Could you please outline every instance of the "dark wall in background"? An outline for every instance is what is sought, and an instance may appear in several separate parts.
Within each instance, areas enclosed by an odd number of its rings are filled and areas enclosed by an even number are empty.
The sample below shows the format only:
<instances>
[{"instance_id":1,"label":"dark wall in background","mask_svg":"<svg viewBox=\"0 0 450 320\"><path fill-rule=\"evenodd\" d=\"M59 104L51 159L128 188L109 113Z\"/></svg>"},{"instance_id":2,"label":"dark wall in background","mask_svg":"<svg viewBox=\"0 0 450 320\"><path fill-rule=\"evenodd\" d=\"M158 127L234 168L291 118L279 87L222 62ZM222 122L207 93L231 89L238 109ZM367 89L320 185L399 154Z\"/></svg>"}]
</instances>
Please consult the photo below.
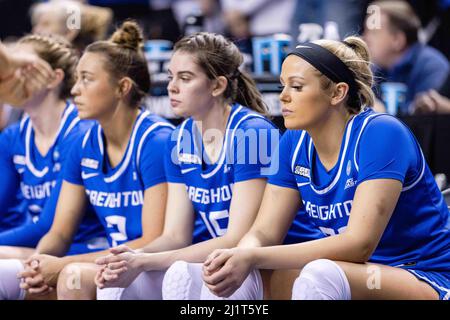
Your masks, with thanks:
<instances>
[{"instance_id":1,"label":"dark wall in background","mask_svg":"<svg viewBox=\"0 0 450 320\"><path fill-rule=\"evenodd\" d=\"M32 0L0 0L0 39L4 40L10 37L21 37L26 33L30 32L31 28L30 18L29 13L29 9L33 2Z\"/></svg>"}]
</instances>

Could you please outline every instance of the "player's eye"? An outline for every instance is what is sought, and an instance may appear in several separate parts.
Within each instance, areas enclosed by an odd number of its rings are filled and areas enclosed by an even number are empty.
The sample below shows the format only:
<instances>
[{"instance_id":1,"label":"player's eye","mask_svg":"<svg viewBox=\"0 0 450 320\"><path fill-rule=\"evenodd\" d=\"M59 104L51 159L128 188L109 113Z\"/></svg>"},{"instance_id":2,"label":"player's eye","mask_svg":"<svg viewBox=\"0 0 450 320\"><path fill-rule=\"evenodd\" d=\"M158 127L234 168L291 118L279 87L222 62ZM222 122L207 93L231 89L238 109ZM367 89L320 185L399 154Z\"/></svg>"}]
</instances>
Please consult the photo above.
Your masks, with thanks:
<instances>
[{"instance_id":1,"label":"player's eye","mask_svg":"<svg viewBox=\"0 0 450 320\"><path fill-rule=\"evenodd\" d=\"M87 83L91 80L86 76L82 76L82 79L81 79L83 83Z\"/></svg>"}]
</instances>

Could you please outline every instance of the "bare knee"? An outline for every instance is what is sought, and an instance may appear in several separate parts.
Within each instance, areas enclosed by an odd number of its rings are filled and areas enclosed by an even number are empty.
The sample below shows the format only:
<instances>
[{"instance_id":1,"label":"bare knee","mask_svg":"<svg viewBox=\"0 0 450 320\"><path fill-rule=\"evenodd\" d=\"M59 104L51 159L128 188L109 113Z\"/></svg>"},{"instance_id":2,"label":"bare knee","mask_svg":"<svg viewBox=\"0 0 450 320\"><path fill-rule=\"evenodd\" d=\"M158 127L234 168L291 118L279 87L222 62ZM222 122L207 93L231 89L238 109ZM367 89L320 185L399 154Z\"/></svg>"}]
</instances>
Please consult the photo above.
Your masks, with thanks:
<instances>
[{"instance_id":1,"label":"bare knee","mask_svg":"<svg viewBox=\"0 0 450 320\"><path fill-rule=\"evenodd\" d=\"M98 268L95 264L85 263L72 263L67 265L66 265L60 273L58 280L57 289L58 299L63 300L94 300L96 297L96 286L94 280L94 278Z\"/></svg>"}]
</instances>

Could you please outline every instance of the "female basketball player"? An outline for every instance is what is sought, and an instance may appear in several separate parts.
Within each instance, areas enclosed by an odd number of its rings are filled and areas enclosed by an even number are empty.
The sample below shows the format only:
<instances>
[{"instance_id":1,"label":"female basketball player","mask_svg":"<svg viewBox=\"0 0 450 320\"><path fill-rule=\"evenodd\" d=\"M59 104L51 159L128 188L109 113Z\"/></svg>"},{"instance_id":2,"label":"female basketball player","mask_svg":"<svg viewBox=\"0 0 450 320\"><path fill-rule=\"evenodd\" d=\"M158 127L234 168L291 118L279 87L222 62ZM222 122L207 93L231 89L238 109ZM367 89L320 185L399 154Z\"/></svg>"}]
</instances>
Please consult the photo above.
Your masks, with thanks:
<instances>
[{"instance_id":1,"label":"female basketball player","mask_svg":"<svg viewBox=\"0 0 450 320\"><path fill-rule=\"evenodd\" d=\"M98 122L76 143L70 153L63 176L64 180L62 184L55 220L49 233L38 243L37 252L59 256L65 253L82 215L83 209L87 202L94 208L107 234L109 242L113 246L126 242L131 247L141 247L161 233L166 200L167 187L163 167L163 156L159 152L166 144L173 126L161 118L139 109L140 102L149 90L150 80L146 61L140 50L142 43L142 36L136 22L125 22L109 41L96 42L88 46L77 67L77 81L72 90L78 108L79 116L83 119L94 119ZM95 288L94 277L96 270L96 264L91 264L99 253L88 254L58 258L43 254L35 254L27 260L29 266L20 274L25 281L21 287L31 293L42 293L57 285L58 276L65 266L73 262L81 263L65 269L66 274L77 272L77 268L85 267L91 272L82 276L80 285L89 295L78 298L95 298ZM68 281L61 281L60 286L67 290L74 289ZM73 294L79 294L78 290L73 290ZM34 263L39 268L33 268Z\"/></svg>"},{"instance_id":2,"label":"female basketball player","mask_svg":"<svg viewBox=\"0 0 450 320\"><path fill-rule=\"evenodd\" d=\"M285 124L288 129L280 143L280 171L270 177L258 218L237 248L214 251L204 263L204 280L207 286L202 291L202 298L224 297L248 299L261 297L261 282L243 281L257 269L277 269L296 268L302 270L293 285L292 299L448 299L450 295L450 257L449 234L445 227L449 212L426 163L419 145L407 127L393 116L375 113L366 107L372 104L372 79L367 48L363 41L355 37L349 37L343 42L323 40L298 46L283 62L281 77L283 88L280 96ZM303 203L308 215L318 228L329 237L304 243L285 246L272 246L280 242L296 210Z\"/></svg>"},{"instance_id":3,"label":"female basketball player","mask_svg":"<svg viewBox=\"0 0 450 320\"><path fill-rule=\"evenodd\" d=\"M72 43L75 49L81 54L86 47L94 41L105 40L107 32L110 27L113 16L112 9L105 7L93 6L86 3L80 3L79 1L68 0L64 1L58 1L38 2L33 5L30 10L32 29L32 33L43 34L57 34L62 36ZM75 12L79 13L78 20L73 19ZM74 28L74 22L78 22L78 27ZM69 22L68 21L72 22L72 26Z\"/></svg>"},{"instance_id":4,"label":"female basketball player","mask_svg":"<svg viewBox=\"0 0 450 320\"><path fill-rule=\"evenodd\" d=\"M55 77L41 90L35 93L22 107L26 114L21 122L7 128L0 136L0 164L3 176L0 185L1 228L0 237L0 259L26 259L33 253L39 241L51 227L61 184L61 173L65 166L68 152L73 144L85 134L90 124L79 120L75 106L68 99L70 95L70 90L74 83L74 74L78 57L67 42L58 38L46 36L30 35L19 40L17 50L38 56L48 62L54 70ZM88 211L67 253L72 254L90 252L98 249L101 239L106 244L105 233L94 212ZM9 274L7 270L11 270L11 275L15 280L18 269L24 268L19 260L0 260L1 277L0 282L4 282ZM12 270L8 265L18 266ZM21 222L20 226L15 226L16 222ZM6 298L1 293L0 288L0 298Z\"/></svg>"},{"instance_id":5,"label":"female basketball player","mask_svg":"<svg viewBox=\"0 0 450 320\"><path fill-rule=\"evenodd\" d=\"M267 111L253 81L238 69L243 58L236 46L222 36L208 33L200 33L180 40L175 46L169 67L169 81L168 88L171 105L176 114L188 118L175 130L166 152L166 171L169 187L165 226L162 235L138 252L123 246L111 250L112 254L96 261L103 267L96 277L99 299L161 299L161 287L165 271L171 266L170 274L191 270L185 283L167 280L175 286L164 298L180 298L175 294L180 293L194 299L199 297L201 285L201 264L214 249L235 246L252 224L257 213L266 183L266 178L272 149L278 144L279 135L277 129L263 116Z\"/></svg>"},{"instance_id":6,"label":"female basketball player","mask_svg":"<svg viewBox=\"0 0 450 320\"><path fill-rule=\"evenodd\" d=\"M2 167L3 177L0 187L0 207L2 207L0 229L0 258L15 258L24 259L32 253L39 240L50 229L59 192L61 171L65 164L66 155L72 143L85 134L90 124L80 121L75 106L67 100L70 95L70 89L74 82L74 71L78 59L70 45L65 41L56 37L30 35L20 39L16 49L30 55L35 54L48 61L55 70L55 78L42 90L36 92L31 100L21 107L26 113L21 122L6 129L0 136L1 151L0 162ZM80 244L102 233L100 225L93 214L83 225L82 237L78 237L75 242ZM17 221L22 222L22 226L12 228Z\"/></svg>"}]
</instances>

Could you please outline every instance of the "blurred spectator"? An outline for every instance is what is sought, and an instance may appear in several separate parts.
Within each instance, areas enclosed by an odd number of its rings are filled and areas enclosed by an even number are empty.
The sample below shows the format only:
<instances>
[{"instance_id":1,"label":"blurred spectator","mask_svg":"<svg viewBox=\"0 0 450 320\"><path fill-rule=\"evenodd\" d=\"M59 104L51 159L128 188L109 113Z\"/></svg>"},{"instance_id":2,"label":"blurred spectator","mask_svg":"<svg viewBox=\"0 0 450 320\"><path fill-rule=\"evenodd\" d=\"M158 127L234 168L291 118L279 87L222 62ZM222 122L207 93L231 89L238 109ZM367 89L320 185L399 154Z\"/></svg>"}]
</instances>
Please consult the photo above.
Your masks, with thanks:
<instances>
[{"instance_id":1,"label":"blurred spectator","mask_svg":"<svg viewBox=\"0 0 450 320\"><path fill-rule=\"evenodd\" d=\"M449 37L450 39L450 0L439 0L439 9L437 13L436 20L437 18L438 24L436 30L431 37L430 41L430 45L431 45L437 48L446 55L447 59L450 59L450 42Z\"/></svg>"},{"instance_id":2,"label":"blurred spectator","mask_svg":"<svg viewBox=\"0 0 450 320\"><path fill-rule=\"evenodd\" d=\"M211 32L221 34L223 34L225 26L220 3L220 0L176 0L173 5L174 14L180 26L184 28L185 25L189 16L196 15L201 15L203 21L202 26L202 31ZM185 33L182 34L186 35Z\"/></svg>"},{"instance_id":3,"label":"blurred spectator","mask_svg":"<svg viewBox=\"0 0 450 320\"><path fill-rule=\"evenodd\" d=\"M95 41L105 39L110 25L112 21L112 10L110 9L79 3L75 1L65 0L52 0L48 2L39 3L33 6L31 10L31 16L33 28L32 33L49 34L56 34L61 35L71 42L76 49L81 53L87 45ZM75 14L80 13L79 20L77 23Z\"/></svg>"},{"instance_id":4,"label":"blurred spectator","mask_svg":"<svg viewBox=\"0 0 450 320\"><path fill-rule=\"evenodd\" d=\"M375 74L381 79L379 84L384 83L397 83L404 84L406 89L403 102L398 110L398 114L409 114L412 110L411 104L417 94L432 89L437 89L441 87L449 71L449 63L443 54L429 46L419 43L418 38L418 32L421 26L420 20L407 2L397 0L393 1L377 1L370 4L378 8L372 14L367 16L365 26L364 37L369 47L372 59L376 66ZM380 98L380 91L377 87L375 92Z\"/></svg>"},{"instance_id":5,"label":"blurred spectator","mask_svg":"<svg viewBox=\"0 0 450 320\"><path fill-rule=\"evenodd\" d=\"M329 39L338 40L347 36L361 33L366 9L368 2L367 0L335 0L331 1L323 0L296 0L296 3L291 24L291 34L293 38L293 44L325 38Z\"/></svg>"},{"instance_id":6,"label":"blurred spectator","mask_svg":"<svg viewBox=\"0 0 450 320\"><path fill-rule=\"evenodd\" d=\"M291 20L295 3L294 0L248 0L244 1L238 0L221 0L221 4L224 16L225 23L228 34L238 46L240 50L246 53L251 53L251 37L258 36L272 35L275 33L289 33Z\"/></svg>"},{"instance_id":7,"label":"blurred spectator","mask_svg":"<svg viewBox=\"0 0 450 320\"><path fill-rule=\"evenodd\" d=\"M180 39L180 29L173 12L172 5L175 0L88 0L89 4L107 7L112 9L114 13L114 24L116 25L125 20L131 18L137 21L144 31L144 36L150 39L163 39L175 42Z\"/></svg>"},{"instance_id":8,"label":"blurred spectator","mask_svg":"<svg viewBox=\"0 0 450 320\"><path fill-rule=\"evenodd\" d=\"M450 60L450 43L449 39L450 33L450 0L407 0L415 10L421 20L423 27L419 35L420 41L436 48L444 54Z\"/></svg>"},{"instance_id":9,"label":"blurred spectator","mask_svg":"<svg viewBox=\"0 0 450 320\"><path fill-rule=\"evenodd\" d=\"M438 113L439 114L450 114L450 74L449 74L446 81L438 93L436 90L430 90L424 93L417 96L414 102L414 113L417 114Z\"/></svg>"},{"instance_id":10,"label":"blurred spectator","mask_svg":"<svg viewBox=\"0 0 450 320\"><path fill-rule=\"evenodd\" d=\"M294 7L294 0L248 0L244 1L238 0L221 0L222 8L224 12L226 24L235 37L245 36L249 34L256 36L271 35L275 33L288 33L290 28L290 21Z\"/></svg>"}]
</instances>

